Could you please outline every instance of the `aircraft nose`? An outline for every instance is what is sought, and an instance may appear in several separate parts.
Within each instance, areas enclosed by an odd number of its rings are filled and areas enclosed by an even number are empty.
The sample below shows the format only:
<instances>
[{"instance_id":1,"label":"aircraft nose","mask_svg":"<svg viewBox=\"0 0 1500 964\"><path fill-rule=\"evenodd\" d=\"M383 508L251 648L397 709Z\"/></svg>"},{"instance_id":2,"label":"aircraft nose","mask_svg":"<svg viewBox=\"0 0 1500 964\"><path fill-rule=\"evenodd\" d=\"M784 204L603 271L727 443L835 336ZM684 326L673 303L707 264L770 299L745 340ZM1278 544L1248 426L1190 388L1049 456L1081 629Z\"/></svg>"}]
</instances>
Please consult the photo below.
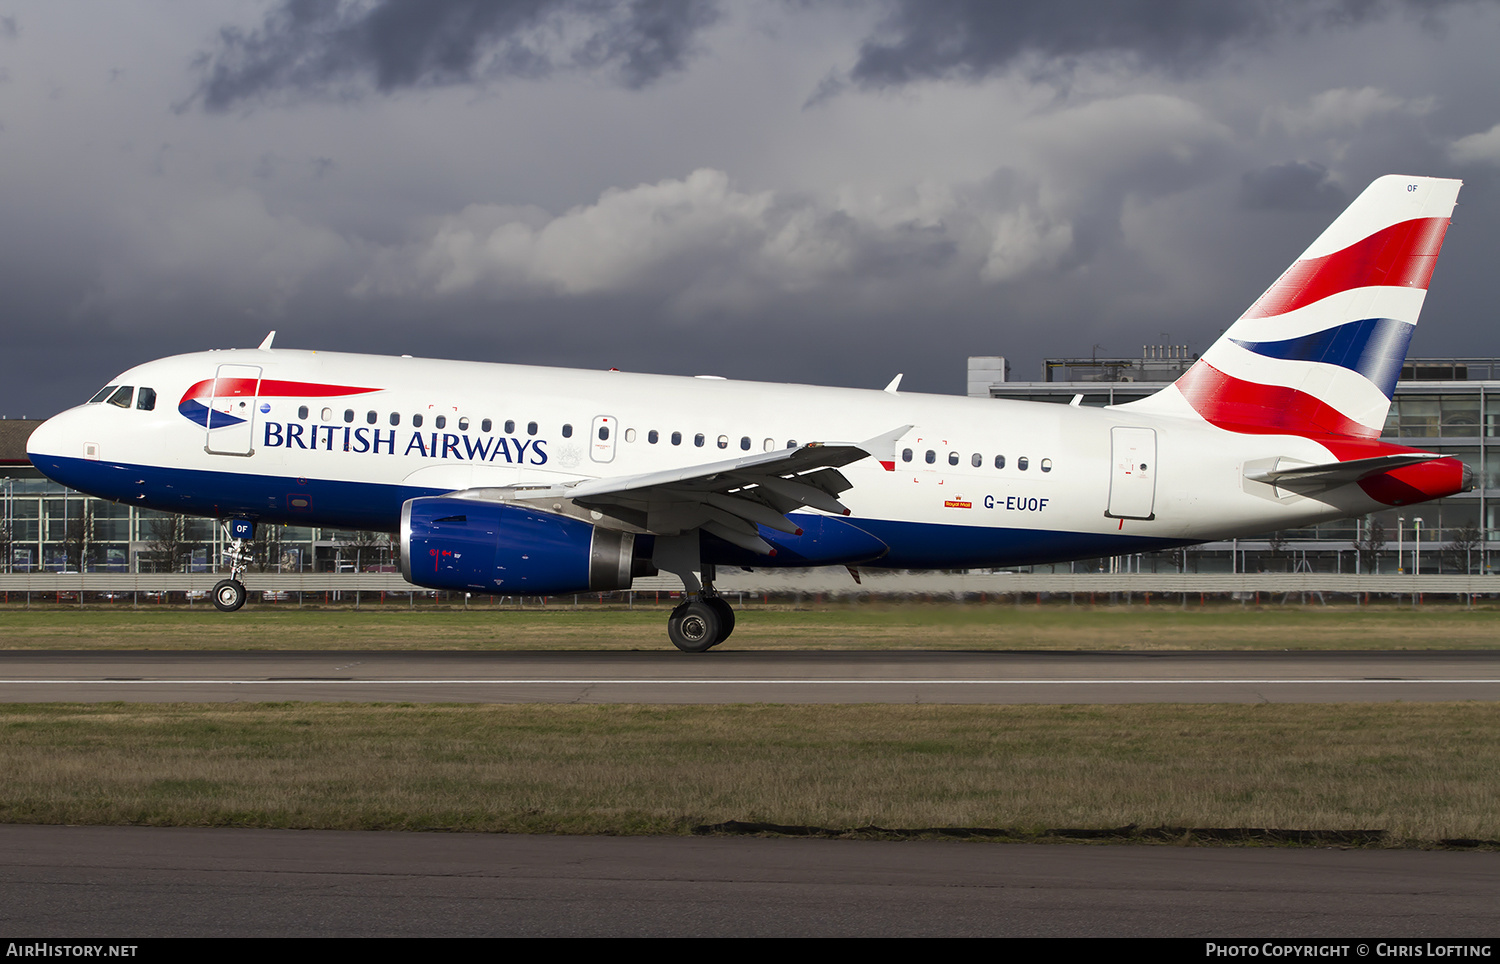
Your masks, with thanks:
<instances>
[{"instance_id":1,"label":"aircraft nose","mask_svg":"<svg viewBox=\"0 0 1500 964\"><path fill-rule=\"evenodd\" d=\"M56 456L72 454L64 451L67 430L64 424L69 413L64 412L45 421L33 431L25 445L29 459L34 465L39 456Z\"/></svg>"}]
</instances>

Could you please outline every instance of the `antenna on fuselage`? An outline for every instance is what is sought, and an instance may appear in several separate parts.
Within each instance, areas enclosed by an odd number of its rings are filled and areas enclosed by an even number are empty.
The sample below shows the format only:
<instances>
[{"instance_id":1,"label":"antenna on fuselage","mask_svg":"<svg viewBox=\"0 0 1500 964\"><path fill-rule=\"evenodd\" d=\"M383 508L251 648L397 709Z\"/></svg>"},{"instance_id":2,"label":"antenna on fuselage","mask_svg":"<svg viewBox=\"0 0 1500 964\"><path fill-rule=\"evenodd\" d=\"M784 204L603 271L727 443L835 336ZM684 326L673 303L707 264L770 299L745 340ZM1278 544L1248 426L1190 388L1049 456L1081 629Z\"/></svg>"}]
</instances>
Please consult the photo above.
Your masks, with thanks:
<instances>
[{"instance_id":1,"label":"antenna on fuselage","mask_svg":"<svg viewBox=\"0 0 1500 964\"><path fill-rule=\"evenodd\" d=\"M271 330L266 337L258 347L259 350L271 350L273 341L276 334L276 330Z\"/></svg>"}]
</instances>

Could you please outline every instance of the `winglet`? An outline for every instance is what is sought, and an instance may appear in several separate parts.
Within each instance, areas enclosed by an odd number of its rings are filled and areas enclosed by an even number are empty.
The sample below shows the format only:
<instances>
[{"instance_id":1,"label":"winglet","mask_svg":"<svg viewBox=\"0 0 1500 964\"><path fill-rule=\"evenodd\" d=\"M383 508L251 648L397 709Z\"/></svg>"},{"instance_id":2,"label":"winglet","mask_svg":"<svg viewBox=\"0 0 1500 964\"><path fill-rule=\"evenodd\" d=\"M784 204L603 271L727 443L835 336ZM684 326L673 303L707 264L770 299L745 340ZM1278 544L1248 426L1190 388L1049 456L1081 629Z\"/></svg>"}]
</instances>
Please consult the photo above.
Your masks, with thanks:
<instances>
[{"instance_id":1,"label":"winglet","mask_svg":"<svg viewBox=\"0 0 1500 964\"><path fill-rule=\"evenodd\" d=\"M276 330L271 330L266 337L258 347L258 350L272 350L272 343L276 334Z\"/></svg>"},{"instance_id":2,"label":"winglet","mask_svg":"<svg viewBox=\"0 0 1500 964\"><path fill-rule=\"evenodd\" d=\"M898 373L882 391L892 394L897 394L899 385L903 377L904 373Z\"/></svg>"},{"instance_id":3,"label":"winglet","mask_svg":"<svg viewBox=\"0 0 1500 964\"><path fill-rule=\"evenodd\" d=\"M895 446L899 439L912 429L914 425L908 424L859 443L855 446L877 460L886 471L895 471Z\"/></svg>"}]
</instances>

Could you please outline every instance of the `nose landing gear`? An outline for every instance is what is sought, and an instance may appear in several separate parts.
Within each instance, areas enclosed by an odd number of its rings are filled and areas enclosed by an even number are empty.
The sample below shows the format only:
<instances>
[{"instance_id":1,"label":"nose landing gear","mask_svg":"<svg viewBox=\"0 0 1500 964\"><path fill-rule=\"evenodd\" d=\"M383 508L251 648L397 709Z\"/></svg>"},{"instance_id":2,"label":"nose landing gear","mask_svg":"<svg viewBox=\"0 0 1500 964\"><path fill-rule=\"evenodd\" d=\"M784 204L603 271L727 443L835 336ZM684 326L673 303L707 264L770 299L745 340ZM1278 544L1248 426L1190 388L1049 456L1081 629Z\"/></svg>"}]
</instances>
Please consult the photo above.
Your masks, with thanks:
<instances>
[{"instance_id":1,"label":"nose landing gear","mask_svg":"<svg viewBox=\"0 0 1500 964\"><path fill-rule=\"evenodd\" d=\"M241 579L252 558L252 551L249 544L254 536L254 522L235 518L224 525L231 542L223 552L230 568L230 577L217 583L212 592L212 600L215 607L222 612L233 612L242 607L247 599L247 591Z\"/></svg>"}]
</instances>

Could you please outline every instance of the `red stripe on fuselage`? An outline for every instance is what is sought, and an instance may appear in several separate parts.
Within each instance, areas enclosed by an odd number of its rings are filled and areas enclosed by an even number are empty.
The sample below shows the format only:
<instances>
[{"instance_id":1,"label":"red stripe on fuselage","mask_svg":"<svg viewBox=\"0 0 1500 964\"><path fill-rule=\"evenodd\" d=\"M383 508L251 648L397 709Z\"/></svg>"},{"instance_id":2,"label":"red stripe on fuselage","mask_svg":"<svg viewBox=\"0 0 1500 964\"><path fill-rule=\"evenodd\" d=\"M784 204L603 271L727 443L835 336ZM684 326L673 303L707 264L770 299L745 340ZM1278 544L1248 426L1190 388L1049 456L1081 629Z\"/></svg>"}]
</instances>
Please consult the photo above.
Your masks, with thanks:
<instances>
[{"instance_id":1,"label":"red stripe on fuselage","mask_svg":"<svg viewBox=\"0 0 1500 964\"><path fill-rule=\"evenodd\" d=\"M260 397L330 397L363 394L382 390L377 388L357 387L268 379L259 380L247 378L204 379L190 387L181 400L199 400L215 397L256 397L258 384Z\"/></svg>"},{"instance_id":2,"label":"red stripe on fuselage","mask_svg":"<svg viewBox=\"0 0 1500 964\"><path fill-rule=\"evenodd\" d=\"M1449 223L1448 218L1421 218L1395 224L1341 250L1322 257L1298 261L1245 312L1242 318L1259 318L1284 314L1344 291L1367 286L1391 286L1427 288Z\"/></svg>"},{"instance_id":3,"label":"red stripe on fuselage","mask_svg":"<svg viewBox=\"0 0 1500 964\"><path fill-rule=\"evenodd\" d=\"M1205 361L1199 360L1174 384L1199 414L1216 427L1243 434L1333 435L1360 438L1377 438L1381 430L1361 424L1314 396L1289 387L1248 382L1223 373Z\"/></svg>"}]
</instances>

